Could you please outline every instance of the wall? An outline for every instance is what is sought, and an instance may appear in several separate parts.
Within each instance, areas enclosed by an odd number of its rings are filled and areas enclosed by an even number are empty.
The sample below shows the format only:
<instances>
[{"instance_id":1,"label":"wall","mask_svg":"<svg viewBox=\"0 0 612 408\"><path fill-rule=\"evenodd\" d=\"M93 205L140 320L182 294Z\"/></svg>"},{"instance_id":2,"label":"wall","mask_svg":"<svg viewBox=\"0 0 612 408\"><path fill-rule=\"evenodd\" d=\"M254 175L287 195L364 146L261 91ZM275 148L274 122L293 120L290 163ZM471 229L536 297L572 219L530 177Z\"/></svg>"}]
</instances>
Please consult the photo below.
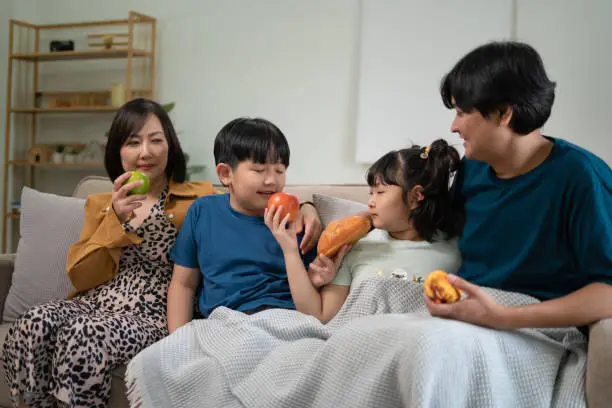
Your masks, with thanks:
<instances>
[{"instance_id":1,"label":"wall","mask_svg":"<svg viewBox=\"0 0 612 408\"><path fill-rule=\"evenodd\" d=\"M612 82L609 77L612 70L612 52L610 52L610 42L612 38L612 26L609 21L612 14L612 2L608 0L586 0L578 2L570 0L517 0L517 32L518 38L529 42L540 52L551 79L557 81L556 99L551 118L543 130L548 134L568 139L594 152L612 164L612 142L610 138L609 103L612 92Z\"/></svg>"},{"instance_id":2,"label":"wall","mask_svg":"<svg viewBox=\"0 0 612 408\"><path fill-rule=\"evenodd\" d=\"M609 137L608 103L612 90L609 74L612 70L612 55L609 51L612 28L608 20L612 13L612 2L608 0L585 0L578 2L567 0L499 0L494 2L483 0L470 0L459 3L441 0L424 5L417 0L387 1L363 0L362 44L357 125L357 160L372 161L390 148L411 143L426 144L435 138L444 137L452 143L461 142L447 132L453 113L441 105L438 89L440 79L465 52L486 40L514 37L532 44L542 56L549 75L557 84L556 99L551 117L543 129L544 133L570 140L592 151L612 164L612 144ZM458 15L462 15L460 24L455 24ZM444 49L433 53L431 49Z\"/></svg>"},{"instance_id":3,"label":"wall","mask_svg":"<svg viewBox=\"0 0 612 408\"><path fill-rule=\"evenodd\" d=\"M420 0L385 1L375 0L362 0L361 40L356 133L356 162L372 163L391 149L414 144L425 146L443 137L463 155L463 143L458 136L450 133L449 128L455 113L442 105L439 89L441 79L463 55L484 42L511 38L513 23L512 12L513 0L465 0L461 1L443 0L424 2ZM462 23L457 25L458 15Z\"/></svg>"},{"instance_id":4,"label":"wall","mask_svg":"<svg viewBox=\"0 0 612 408\"><path fill-rule=\"evenodd\" d=\"M85 8L79 0L56 0L52 2L28 0L24 3L29 10L33 1L36 5L36 22L47 23L124 17L132 9L158 18L159 59L157 80L159 101L177 101L173 117L184 147L192 155L194 164L207 164L205 178L215 179L212 151L214 137L222 125L239 115L263 116L278 124L288 137L293 154L287 180L291 183L363 183L364 168L354 163L354 135L359 29L359 2L355 0L322 0L304 1L262 0L254 2L236 0L216 1L185 0L172 6L168 1L123 1L89 2ZM71 120L80 132L91 130L91 125L74 118L60 118L45 125L46 132L61 134ZM18 17L24 11L18 1L15 12ZM62 84L47 80L57 89ZM53 75L53 68L48 68L47 75Z\"/></svg>"},{"instance_id":5,"label":"wall","mask_svg":"<svg viewBox=\"0 0 612 408\"><path fill-rule=\"evenodd\" d=\"M123 17L131 8L159 18L158 98L162 101L177 101L177 107L173 115L185 149L190 152L195 163L210 166L204 177L215 180L212 163L212 142L217 131L226 122L239 115L260 115L275 121L286 133L293 151L289 177L290 183L362 183L364 168L355 163L355 134L360 32L360 0L314 0L310 1L262 0L255 2L244 0L185 0L172 4L166 0L88 2L85 8L79 0L14 0L15 17L46 23ZM559 82L557 100L552 117L545 130L551 134L567 138L595 151L611 162L612 151L607 135L606 103L612 91L612 81L602 81L612 69L612 62L607 43L612 34L606 20L612 11L612 2L604 0L588 0L578 3L568 0L516 0L518 37L534 44L542 54L551 76ZM93 127L91 118L84 116L80 119L64 117L53 120L45 128L49 134L62 136L70 120L78 137L99 137L110 119L104 119L101 126ZM46 81L57 87L51 72Z\"/></svg>"}]
</instances>

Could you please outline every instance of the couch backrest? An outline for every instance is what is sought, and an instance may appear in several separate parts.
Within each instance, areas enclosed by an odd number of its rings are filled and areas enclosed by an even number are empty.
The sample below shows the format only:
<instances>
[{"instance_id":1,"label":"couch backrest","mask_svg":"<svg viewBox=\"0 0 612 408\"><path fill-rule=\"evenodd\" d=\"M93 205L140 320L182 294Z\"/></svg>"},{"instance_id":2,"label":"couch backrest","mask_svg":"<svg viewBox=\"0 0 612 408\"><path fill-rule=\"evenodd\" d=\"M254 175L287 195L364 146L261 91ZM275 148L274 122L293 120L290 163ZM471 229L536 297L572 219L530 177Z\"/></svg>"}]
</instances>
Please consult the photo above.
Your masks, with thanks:
<instances>
[{"instance_id":1,"label":"couch backrest","mask_svg":"<svg viewBox=\"0 0 612 408\"><path fill-rule=\"evenodd\" d=\"M109 178L105 177L97 176L87 176L80 181L77 185L72 195L74 197L83 198L87 198L89 195L103 193L112 191L112 183Z\"/></svg>"},{"instance_id":2,"label":"couch backrest","mask_svg":"<svg viewBox=\"0 0 612 408\"><path fill-rule=\"evenodd\" d=\"M369 190L367 185L354 185L350 184L338 185L324 184L318 185L287 185L283 191L296 195L301 201L311 201L314 193L337 197L359 202L363 203L367 203ZM85 198L89 195L99 193L108 192L112 191L112 183L108 178L97 176L88 176L81 180L76 187L73 193L73 197ZM221 190L225 189L221 186L215 186Z\"/></svg>"}]
</instances>

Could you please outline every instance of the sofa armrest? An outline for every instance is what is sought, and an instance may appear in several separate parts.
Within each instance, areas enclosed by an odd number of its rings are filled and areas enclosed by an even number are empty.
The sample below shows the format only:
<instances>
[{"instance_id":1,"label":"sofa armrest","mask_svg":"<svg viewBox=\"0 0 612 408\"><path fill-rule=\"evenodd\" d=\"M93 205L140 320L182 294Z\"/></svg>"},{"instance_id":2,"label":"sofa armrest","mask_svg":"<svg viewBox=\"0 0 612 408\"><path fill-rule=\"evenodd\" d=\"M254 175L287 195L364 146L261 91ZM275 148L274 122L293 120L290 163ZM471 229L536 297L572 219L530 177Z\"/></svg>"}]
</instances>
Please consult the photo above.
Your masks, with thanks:
<instances>
[{"instance_id":1,"label":"sofa armrest","mask_svg":"<svg viewBox=\"0 0 612 408\"><path fill-rule=\"evenodd\" d=\"M10 287L12 283L12 277L14 266L15 254L0 254L0 320L1 322L1 317L4 311L4 304L7 296L9 292Z\"/></svg>"},{"instance_id":2,"label":"sofa armrest","mask_svg":"<svg viewBox=\"0 0 612 408\"><path fill-rule=\"evenodd\" d=\"M609 382L612 378L612 319L605 319L591 326L589 339L586 384L586 388L587 404L589 408L607 407L612 399L612 389Z\"/></svg>"}]
</instances>

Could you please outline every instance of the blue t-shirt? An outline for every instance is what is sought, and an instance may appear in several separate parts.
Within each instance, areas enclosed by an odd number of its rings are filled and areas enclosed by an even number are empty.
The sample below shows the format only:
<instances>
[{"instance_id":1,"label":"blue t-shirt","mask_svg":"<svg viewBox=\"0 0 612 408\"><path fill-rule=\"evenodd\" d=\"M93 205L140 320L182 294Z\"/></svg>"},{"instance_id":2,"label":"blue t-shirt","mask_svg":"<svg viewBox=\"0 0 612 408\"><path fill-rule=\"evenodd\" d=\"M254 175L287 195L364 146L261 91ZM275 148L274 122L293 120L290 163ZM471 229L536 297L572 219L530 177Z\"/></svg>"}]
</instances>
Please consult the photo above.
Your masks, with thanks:
<instances>
[{"instance_id":1,"label":"blue t-shirt","mask_svg":"<svg viewBox=\"0 0 612 408\"><path fill-rule=\"evenodd\" d=\"M197 199L189 208L175 244L171 251L171 257L176 264L185 267L199 269L203 278L199 296L200 313L206 318L216 307L225 306L233 310L244 311L254 309L260 306L270 306L294 310L295 306L290 291L283 254L281 249L262 217L245 215L236 211L231 207L228 194L206 195ZM316 255L316 248L303 257L306 268ZM303 238L300 234L298 242Z\"/></svg>"},{"instance_id":2,"label":"blue t-shirt","mask_svg":"<svg viewBox=\"0 0 612 408\"><path fill-rule=\"evenodd\" d=\"M459 203L463 204L466 220L459 247L464 261L458 274L467 280L480 285L528 294L543 300L561 297L593 282L612 283L612 171L605 162L593 154L564 140L548 138L554 142L551 154L542 164L528 173L511 179L499 179L487 163L465 160L457 174L454 192Z\"/></svg>"}]
</instances>

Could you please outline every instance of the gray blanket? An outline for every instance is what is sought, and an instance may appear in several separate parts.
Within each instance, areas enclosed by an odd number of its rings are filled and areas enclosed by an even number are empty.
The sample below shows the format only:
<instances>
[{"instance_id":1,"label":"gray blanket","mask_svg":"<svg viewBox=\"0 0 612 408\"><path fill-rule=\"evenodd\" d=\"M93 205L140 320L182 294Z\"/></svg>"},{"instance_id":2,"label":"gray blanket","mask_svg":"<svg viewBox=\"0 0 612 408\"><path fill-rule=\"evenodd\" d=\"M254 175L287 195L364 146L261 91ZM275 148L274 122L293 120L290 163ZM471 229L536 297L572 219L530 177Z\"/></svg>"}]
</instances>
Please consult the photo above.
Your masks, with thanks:
<instances>
[{"instance_id":1,"label":"gray blanket","mask_svg":"<svg viewBox=\"0 0 612 408\"><path fill-rule=\"evenodd\" d=\"M126 380L131 406L152 407L242 407L257 408L292 407L431 407L454 408L585 407L584 385L587 340L577 329L497 331L450 320L431 317L425 309L422 283L390 278L369 279L352 292L338 315L326 325L307 315L287 310L269 310L250 316L224 308L216 309L207 320L194 321L136 356L128 366ZM511 306L532 303L537 300L520 294L488 290L498 302Z\"/></svg>"}]
</instances>

